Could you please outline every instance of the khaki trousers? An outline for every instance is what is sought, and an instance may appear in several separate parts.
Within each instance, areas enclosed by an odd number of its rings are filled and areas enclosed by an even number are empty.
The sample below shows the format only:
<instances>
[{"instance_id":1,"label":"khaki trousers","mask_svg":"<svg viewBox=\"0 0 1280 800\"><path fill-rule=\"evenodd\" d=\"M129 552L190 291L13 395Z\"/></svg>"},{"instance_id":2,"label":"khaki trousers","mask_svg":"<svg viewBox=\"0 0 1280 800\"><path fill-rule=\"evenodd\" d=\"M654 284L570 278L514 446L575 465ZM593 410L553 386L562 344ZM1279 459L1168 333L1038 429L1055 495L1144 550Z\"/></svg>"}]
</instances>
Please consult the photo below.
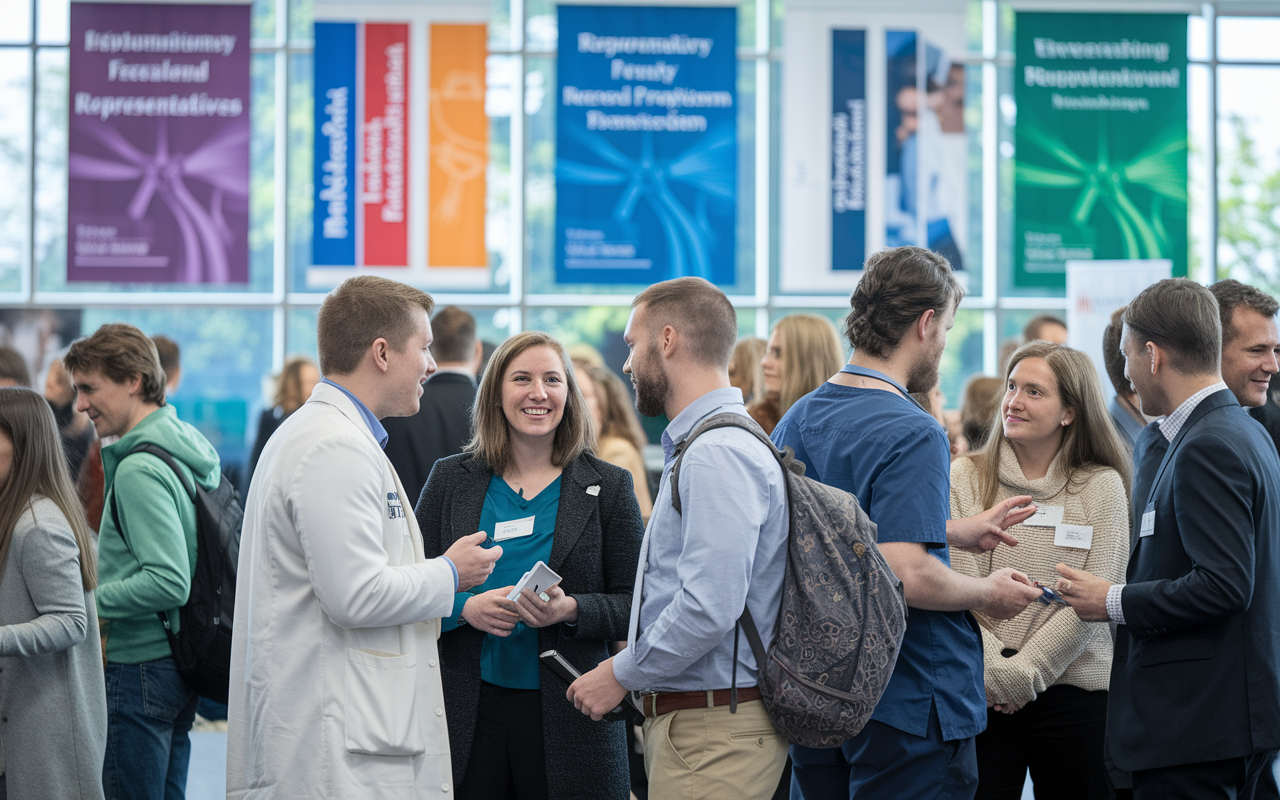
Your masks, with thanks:
<instances>
[{"instance_id":1,"label":"khaki trousers","mask_svg":"<svg viewBox=\"0 0 1280 800\"><path fill-rule=\"evenodd\" d=\"M760 700L739 703L736 714L730 714L728 706L678 710L644 721L645 764L649 783L649 796L655 800L771 800L776 789L788 754L788 742L777 733Z\"/></svg>"}]
</instances>

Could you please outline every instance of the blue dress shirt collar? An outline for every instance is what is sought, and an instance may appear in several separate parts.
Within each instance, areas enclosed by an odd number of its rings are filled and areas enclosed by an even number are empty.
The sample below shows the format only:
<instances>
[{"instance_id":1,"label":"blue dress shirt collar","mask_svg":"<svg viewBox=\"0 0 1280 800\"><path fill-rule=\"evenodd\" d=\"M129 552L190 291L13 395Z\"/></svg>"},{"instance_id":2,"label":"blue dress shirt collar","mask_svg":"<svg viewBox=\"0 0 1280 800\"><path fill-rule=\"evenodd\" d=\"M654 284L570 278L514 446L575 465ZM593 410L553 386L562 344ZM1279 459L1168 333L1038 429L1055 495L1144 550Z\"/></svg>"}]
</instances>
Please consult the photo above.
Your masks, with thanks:
<instances>
[{"instance_id":1,"label":"blue dress shirt collar","mask_svg":"<svg viewBox=\"0 0 1280 800\"><path fill-rule=\"evenodd\" d=\"M724 406L734 404L743 405L743 398L741 390L735 387L726 387L708 392L683 409L668 425L660 438L664 454L664 463L669 463L674 459L676 446L688 436L703 421L714 413L725 410Z\"/></svg>"},{"instance_id":2,"label":"blue dress shirt collar","mask_svg":"<svg viewBox=\"0 0 1280 800\"><path fill-rule=\"evenodd\" d=\"M321 379L321 382L337 388L352 401L375 439L379 443L380 447L385 448L389 437L385 428L365 404L343 386L326 377Z\"/></svg>"}]
</instances>

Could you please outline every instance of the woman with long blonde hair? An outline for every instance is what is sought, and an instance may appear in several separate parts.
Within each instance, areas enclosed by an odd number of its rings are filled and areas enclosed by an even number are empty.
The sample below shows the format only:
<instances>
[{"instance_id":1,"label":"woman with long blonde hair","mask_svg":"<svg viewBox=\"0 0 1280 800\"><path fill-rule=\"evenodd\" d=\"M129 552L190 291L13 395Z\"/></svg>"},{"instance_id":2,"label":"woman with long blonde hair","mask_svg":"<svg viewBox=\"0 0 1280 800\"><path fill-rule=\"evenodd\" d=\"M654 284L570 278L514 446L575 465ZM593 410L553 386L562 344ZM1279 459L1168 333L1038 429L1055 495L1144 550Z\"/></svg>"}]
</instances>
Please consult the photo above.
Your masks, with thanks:
<instances>
[{"instance_id":1,"label":"woman with long blonde hair","mask_svg":"<svg viewBox=\"0 0 1280 800\"><path fill-rule=\"evenodd\" d=\"M107 731L106 691L94 593L97 583L97 562L92 534L68 470L53 414L42 396L26 388L4 388L0 390L0 674L0 716L6 724L0 758L0 797L97 800L103 797L102 773Z\"/></svg>"},{"instance_id":2,"label":"woman with long blonde hair","mask_svg":"<svg viewBox=\"0 0 1280 800\"><path fill-rule=\"evenodd\" d=\"M778 320L768 341L761 363L764 386L764 400L749 405L748 412L768 434L797 400L820 386L844 367L845 353L834 324L827 318L811 314L792 314Z\"/></svg>"},{"instance_id":3,"label":"woman with long blonde hair","mask_svg":"<svg viewBox=\"0 0 1280 800\"><path fill-rule=\"evenodd\" d=\"M1081 352L1057 343L1034 341L1015 350L1006 367L1005 390L990 434L981 449L953 461L951 472L951 516L969 517L1013 496L1031 495L1039 508L1035 517L1010 529L1020 542L978 555L952 550L953 568L979 578L1003 568L1013 568L1050 587L1060 562L1119 583L1124 579L1129 549L1128 459L1111 423L1092 361ZM978 798L1019 798L1029 769L1039 797L1108 797L1110 789L1102 752L1113 641L1106 626L1083 622L1051 593L1010 620L997 621L980 617L984 650L984 676L989 710L987 730L977 737Z\"/></svg>"}]
</instances>

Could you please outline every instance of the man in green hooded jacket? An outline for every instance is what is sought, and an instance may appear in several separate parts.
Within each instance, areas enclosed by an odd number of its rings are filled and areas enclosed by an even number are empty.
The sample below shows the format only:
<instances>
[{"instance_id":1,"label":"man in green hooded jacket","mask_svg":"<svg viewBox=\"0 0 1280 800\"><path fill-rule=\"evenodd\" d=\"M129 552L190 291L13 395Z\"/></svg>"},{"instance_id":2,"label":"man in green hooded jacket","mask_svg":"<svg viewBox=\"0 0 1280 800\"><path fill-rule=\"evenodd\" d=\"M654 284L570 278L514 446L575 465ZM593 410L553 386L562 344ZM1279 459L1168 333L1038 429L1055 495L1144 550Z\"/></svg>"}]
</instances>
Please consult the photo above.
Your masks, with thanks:
<instances>
[{"instance_id":1,"label":"man in green hooded jacket","mask_svg":"<svg viewBox=\"0 0 1280 800\"><path fill-rule=\"evenodd\" d=\"M220 459L211 444L192 426L180 420L165 400L165 377L153 342L134 326L110 323L73 343L63 361L77 392L77 408L88 414L100 437L117 436L119 440L102 448L106 499L99 535L99 584L95 598L103 635L108 706L108 737L103 779L106 798L180 798L184 795L190 750L189 733L198 699L178 675L160 613L165 613L174 632L179 627L178 609L187 602L196 559L196 511L189 488L192 482L212 491L220 481ZM180 467L181 477L155 455L129 452L147 442L168 450Z\"/></svg>"}]
</instances>

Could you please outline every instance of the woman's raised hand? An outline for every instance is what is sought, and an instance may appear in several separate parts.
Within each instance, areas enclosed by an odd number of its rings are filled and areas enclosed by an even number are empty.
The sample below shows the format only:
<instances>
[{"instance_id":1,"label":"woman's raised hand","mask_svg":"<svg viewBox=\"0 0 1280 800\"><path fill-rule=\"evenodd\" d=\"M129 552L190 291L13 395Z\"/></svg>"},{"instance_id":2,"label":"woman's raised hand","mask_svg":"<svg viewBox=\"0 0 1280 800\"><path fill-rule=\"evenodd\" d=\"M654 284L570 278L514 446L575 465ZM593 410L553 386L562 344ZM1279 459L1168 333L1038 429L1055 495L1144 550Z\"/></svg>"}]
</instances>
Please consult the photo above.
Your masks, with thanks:
<instances>
[{"instance_id":1,"label":"woman's raised hand","mask_svg":"<svg viewBox=\"0 0 1280 800\"><path fill-rule=\"evenodd\" d=\"M530 627L539 628L562 622L576 622L578 608L576 599L566 595L558 585L545 590L546 600L527 589L523 590L516 603L521 620Z\"/></svg>"},{"instance_id":2,"label":"woman's raised hand","mask_svg":"<svg viewBox=\"0 0 1280 800\"><path fill-rule=\"evenodd\" d=\"M465 603L461 615L468 624L486 633L501 637L508 637L515 626L521 619L521 615L517 612L516 603L506 598L515 586L508 586L503 588L495 589L472 596Z\"/></svg>"}]
</instances>

